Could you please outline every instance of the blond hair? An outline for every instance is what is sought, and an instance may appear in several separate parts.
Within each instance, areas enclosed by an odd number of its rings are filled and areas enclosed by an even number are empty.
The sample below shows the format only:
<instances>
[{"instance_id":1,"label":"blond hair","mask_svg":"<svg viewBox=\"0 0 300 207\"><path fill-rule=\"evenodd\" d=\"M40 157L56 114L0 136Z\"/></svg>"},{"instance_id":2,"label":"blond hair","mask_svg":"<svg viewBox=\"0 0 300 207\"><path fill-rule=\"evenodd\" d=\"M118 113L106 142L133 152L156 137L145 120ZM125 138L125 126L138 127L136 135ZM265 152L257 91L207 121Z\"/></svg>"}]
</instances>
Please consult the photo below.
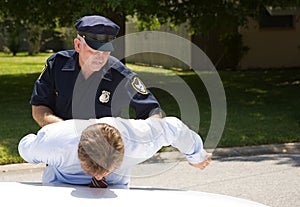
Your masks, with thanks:
<instances>
[{"instance_id":1,"label":"blond hair","mask_svg":"<svg viewBox=\"0 0 300 207\"><path fill-rule=\"evenodd\" d=\"M119 132L116 128L107 124L103 123L99 123L90 126L85 129L82 133L78 147L78 156L82 167L85 172L90 175L102 175L106 173L110 173L120 165L123 159L124 155L124 146L123 141Z\"/></svg>"}]
</instances>

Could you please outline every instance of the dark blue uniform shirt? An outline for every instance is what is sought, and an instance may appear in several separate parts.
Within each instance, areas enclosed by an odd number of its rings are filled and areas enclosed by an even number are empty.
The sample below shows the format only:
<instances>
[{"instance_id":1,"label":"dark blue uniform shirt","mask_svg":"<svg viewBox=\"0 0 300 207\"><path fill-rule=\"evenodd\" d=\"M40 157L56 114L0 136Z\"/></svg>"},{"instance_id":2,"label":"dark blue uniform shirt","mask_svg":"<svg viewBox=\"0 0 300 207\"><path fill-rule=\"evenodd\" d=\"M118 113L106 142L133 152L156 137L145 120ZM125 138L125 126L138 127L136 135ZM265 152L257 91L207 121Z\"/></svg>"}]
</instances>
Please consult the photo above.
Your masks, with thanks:
<instances>
[{"instance_id":1,"label":"dark blue uniform shirt","mask_svg":"<svg viewBox=\"0 0 300 207\"><path fill-rule=\"evenodd\" d=\"M154 114L160 113L160 105L156 99L134 72L133 72L117 59L110 56L105 66L99 71L95 72L87 79L83 78L79 64L78 57L78 53L74 50L68 50L59 52L49 57L43 71L38 79L35 83L33 92L31 97L30 104L35 105L44 105L53 110L54 114L63 119L73 119L71 118L84 119L117 116L129 117L129 108L133 108L136 114L136 119L145 119Z\"/></svg>"}]
</instances>

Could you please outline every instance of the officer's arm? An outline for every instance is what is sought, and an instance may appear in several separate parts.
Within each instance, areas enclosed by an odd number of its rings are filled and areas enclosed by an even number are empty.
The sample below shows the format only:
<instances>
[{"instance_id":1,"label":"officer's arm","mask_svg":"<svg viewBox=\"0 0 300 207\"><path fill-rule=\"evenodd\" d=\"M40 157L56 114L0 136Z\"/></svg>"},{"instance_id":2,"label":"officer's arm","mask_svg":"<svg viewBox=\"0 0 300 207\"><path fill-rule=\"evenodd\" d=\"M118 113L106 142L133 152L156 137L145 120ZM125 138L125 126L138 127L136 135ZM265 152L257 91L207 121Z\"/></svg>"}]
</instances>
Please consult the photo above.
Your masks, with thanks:
<instances>
[{"instance_id":1,"label":"officer's arm","mask_svg":"<svg viewBox=\"0 0 300 207\"><path fill-rule=\"evenodd\" d=\"M38 106L32 105L32 115L34 119L38 124L38 125L42 127L49 124L61 121L63 121L64 120L59 117L57 117L49 107L41 105Z\"/></svg>"},{"instance_id":2,"label":"officer's arm","mask_svg":"<svg viewBox=\"0 0 300 207\"><path fill-rule=\"evenodd\" d=\"M142 81L136 76L134 76L130 79L129 79L125 86L127 89L128 94L131 100L130 102L130 106L135 110L136 115L136 119L145 119L150 117L161 118L163 117L161 109L157 99L154 96L146 87Z\"/></svg>"}]
</instances>

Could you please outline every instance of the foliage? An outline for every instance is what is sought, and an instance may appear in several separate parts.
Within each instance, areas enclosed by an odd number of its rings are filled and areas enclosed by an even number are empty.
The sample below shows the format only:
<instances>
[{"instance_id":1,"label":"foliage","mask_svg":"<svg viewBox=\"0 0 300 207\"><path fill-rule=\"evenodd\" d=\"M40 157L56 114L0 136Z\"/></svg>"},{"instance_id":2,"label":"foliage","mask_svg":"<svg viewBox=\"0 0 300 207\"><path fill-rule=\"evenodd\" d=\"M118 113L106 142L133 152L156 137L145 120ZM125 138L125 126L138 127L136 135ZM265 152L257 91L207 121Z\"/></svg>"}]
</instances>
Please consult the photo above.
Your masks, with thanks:
<instances>
[{"instance_id":1,"label":"foliage","mask_svg":"<svg viewBox=\"0 0 300 207\"><path fill-rule=\"evenodd\" d=\"M35 53L38 49L42 31L51 28L68 27L72 26L79 17L90 14L98 14L106 16L110 18L121 26L120 36L124 35L125 19L126 16L137 16L140 22L140 28L152 29L156 29L162 24L168 24L174 26L184 23L189 22L191 34L205 34L211 30L221 27L245 25L247 21L247 17L251 16L255 18L259 18L259 10L265 5L281 6L282 7L292 5L299 5L299 0L213 0L209 1L203 0L128 0L67 0L63 1L53 0L47 0L43 1L37 0L5 0L0 2L0 22L8 20L12 23L6 25L20 25L20 28L24 28L28 33L27 41L30 47L30 53ZM10 43L14 43L9 46L12 51L16 50L18 33L13 31L12 28L7 30L13 41Z\"/></svg>"},{"instance_id":2,"label":"foliage","mask_svg":"<svg viewBox=\"0 0 300 207\"><path fill-rule=\"evenodd\" d=\"M9 20L11 24L7 24L7 35L13 38L13 40L20 40L19 33L12 31L14 31L11 25L18 25L18 28L23 29L27 32L27 40L29 48L29 54L35 54L38 50L40 45L42 31L52 29L63 27L69 27L73 25L80 16L92 14L98 14L106 16L117 22L119 25L125 24L125 15L129 14L133 14L136 1L132 0L128 1L114 0L81 0L83 1L71 0L62 1L52 0L43 1L37 0L6 0L0 2L0 23ZM8 44L8 47L13 51L18 50L17 45ZM124 35L123 31L120 35ZM17 41L13 42L17 44Z\"/></svg>"},{"instance_id":3,"label":"foliage","mask_svg":"<svg viewBox=\"0 0 300 207\"><path fill-rule=\"evenodd\" d=\"M284 7L292 5L300 5L300 0L213 0L209 1L203 0L161 0L154 3L151 1L139 1L144 3L139 5L135 10L138 19L146 23L151 21L153 19L157 19L161 24L170 23L177 25L188 21L191 25L191 29L193 33L205 33L210 30L229 25L241 26L247 24L247 17L259 18L260 13L260 9L267 5Z\"/></svg>"},{"instance_id":4,"label":"foliage","mask_svg":"<svg viewBox=\"0 0 300 207\"><path fill-rule=\"evenodd\" d=\"M15 21L9 18L1 23L0 24L1 32L3 35L3 39L7 42L7 46L6 48L10 51L8 52L12 52L15 57L16 54L19 50L21 43L21 41L19 37L23 30L23 29L22 25ZM4 47L3 49L5 49Z\"/></svg>"},{"instance_id":5,"label":"foliage","mask_svg":"<svg viewBox=\"0 0 300 207\"><path fill-rule=\"evenodd\" d=\"M0 16L2 16L2 19L10 21L10 24L6 24L7 26L7 36L14 40L15 44L20 38L20 32L15 32L15 28L22 30L24 29L27 33L27 40L29 47L29 54L33 54L39 51L39 46L41 38L41 34L44 29L48 27L55 27L55 19L53 19L47 11L47 4L50 3L46 1L26 0L22 1L14 0L7 0L5 1L1 1L0 6L1 7ZM9 49L16 53L18 48L11 44L8 44Z\"/></svg>"}]
</instances>

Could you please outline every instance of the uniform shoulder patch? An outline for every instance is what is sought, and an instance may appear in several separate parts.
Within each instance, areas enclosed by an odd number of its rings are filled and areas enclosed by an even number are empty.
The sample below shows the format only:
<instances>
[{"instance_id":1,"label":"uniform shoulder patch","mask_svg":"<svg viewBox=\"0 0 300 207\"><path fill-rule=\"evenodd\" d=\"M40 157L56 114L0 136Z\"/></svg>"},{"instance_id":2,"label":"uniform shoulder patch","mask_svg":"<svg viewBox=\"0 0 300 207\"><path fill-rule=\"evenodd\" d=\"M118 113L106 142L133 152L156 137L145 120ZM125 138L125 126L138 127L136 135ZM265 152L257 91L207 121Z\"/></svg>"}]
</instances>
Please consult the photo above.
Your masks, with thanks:
<instances>
[{"instance_id":1,"label":"uniform shoulder patch","mask_svg":"<svg viewBox=\"0 0 300 207\"><path fill-rule=\"evenodd\" d=\"M46 63L41 73L38 78L38 80L40 80L44 73L48 65Z\"/></svg>"},{"instance_id":2,"label":"uniform shoulder patch","mask_svg":"<svg viewBox=\"0 0 300 207\"><path fill-rule=\"evenodd\" d=\"M134 77L131 83L134 89L139 93L144 94L148 94L148 92L144 84L138 77Z\"/></svg>"}]
</instances>

